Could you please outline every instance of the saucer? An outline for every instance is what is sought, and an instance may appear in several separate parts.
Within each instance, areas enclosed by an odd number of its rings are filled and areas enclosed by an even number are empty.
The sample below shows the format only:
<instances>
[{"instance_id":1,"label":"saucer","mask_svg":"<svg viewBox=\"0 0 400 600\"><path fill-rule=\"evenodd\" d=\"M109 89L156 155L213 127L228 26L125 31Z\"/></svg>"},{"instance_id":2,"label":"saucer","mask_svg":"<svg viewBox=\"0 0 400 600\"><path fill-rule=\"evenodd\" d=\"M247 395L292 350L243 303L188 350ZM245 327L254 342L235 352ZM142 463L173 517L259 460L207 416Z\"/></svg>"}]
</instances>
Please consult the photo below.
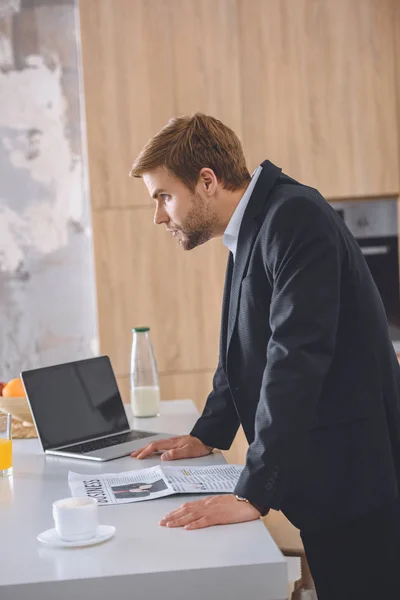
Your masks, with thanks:
<instances>
[{"instance_id":1,"label":"saucer","mask_svg":"<svg viewBox=\"0 0 400 600\"><path fill-rule=\"evenodd\" d=\"M116 530L114 526L99 525L95 536L89 539L74 541L63 541L58 535L55 528L47 530L37 535L37 540L43 544L57 548L68 547L81 547L94 545L106 541L114 535Z\"/></svg>"}]
</instances>

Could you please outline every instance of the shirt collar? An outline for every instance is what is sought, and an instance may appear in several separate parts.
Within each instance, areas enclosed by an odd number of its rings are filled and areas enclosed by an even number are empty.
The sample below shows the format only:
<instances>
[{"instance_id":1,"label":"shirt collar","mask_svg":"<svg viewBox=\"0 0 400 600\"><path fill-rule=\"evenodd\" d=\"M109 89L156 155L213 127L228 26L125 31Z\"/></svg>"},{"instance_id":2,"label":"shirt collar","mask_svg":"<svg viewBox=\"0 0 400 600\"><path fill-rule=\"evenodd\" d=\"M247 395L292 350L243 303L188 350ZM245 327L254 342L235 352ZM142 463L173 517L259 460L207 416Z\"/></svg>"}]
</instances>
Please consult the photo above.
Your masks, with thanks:
<instances>
[{"instance_id":1,"label":"shirt collar","mask_svg":"<svg viewBox=\"0 0 400 600\"><path fill-rule=\"evenodd\" d=\"M240 229L244 214L257 181L262 169L260 164L254 171L250 182L238 204L227 226L222 238L222 243L232 252L234 260L235 257Z\"/></svg>"}]
</instances>

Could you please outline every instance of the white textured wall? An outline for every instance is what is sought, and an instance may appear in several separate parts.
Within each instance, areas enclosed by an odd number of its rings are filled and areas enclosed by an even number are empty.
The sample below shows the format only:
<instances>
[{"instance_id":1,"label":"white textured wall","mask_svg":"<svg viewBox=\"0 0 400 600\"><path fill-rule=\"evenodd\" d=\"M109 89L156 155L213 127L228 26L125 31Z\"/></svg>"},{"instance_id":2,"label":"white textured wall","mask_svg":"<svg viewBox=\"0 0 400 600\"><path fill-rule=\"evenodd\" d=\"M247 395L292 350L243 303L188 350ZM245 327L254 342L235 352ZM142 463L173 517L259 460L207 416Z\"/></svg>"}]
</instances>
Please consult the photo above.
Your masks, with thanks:
<instances>
[{"instance_id":1,"label":"white textured wall","mask_svg":"<svg viewBox=\"0 0 400 600\"><path fill-rule=\"evenodd\" d=\"M23 1L20 13L0 19L0 381L19 375L21 369L83 358L97 353L94 271L92 257L89 199L85 184L86 163L83 159L77 48L73 2Z\"/></svg>"}]
</instances>

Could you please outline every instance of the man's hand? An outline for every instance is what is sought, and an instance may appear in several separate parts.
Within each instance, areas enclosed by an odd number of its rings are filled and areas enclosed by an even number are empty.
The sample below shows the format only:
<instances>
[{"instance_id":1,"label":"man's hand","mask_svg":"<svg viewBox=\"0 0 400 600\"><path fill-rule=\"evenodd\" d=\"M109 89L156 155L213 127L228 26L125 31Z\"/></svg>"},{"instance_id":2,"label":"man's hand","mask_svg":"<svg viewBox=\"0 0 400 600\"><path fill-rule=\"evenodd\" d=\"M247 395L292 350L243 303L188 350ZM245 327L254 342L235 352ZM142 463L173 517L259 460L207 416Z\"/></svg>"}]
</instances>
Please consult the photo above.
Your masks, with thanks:
<instances>
[{"instance_id":1,"label":"man's hand","mask_svg":"<svg viewBox=\"0 0 400 600\"><path fill-rule=\"evenodd\" d=\"M183 504L180 508L165 516L158 524L168 527L183 527L187 530L198 529L216 525L239 523L258 519L261 515L259 511L249 503L237 500L234 495L219 495Z\"/></svg>"},{"instance_id":2,"label":"man's hand","mask_svg":"<svg viewBox=\"0 0 400 600\"><path fill-rule=\"evenodd\" d=\"M205 445L196 437L189 435L184 435L162 440L158 440L149 444L146 446L137 450L131 454L131 457L141 459L146 458L157 452L164 451L161 456L161 460L173 460L206 456L212 453L213 448Z\"/></svg>"}]
</instances>

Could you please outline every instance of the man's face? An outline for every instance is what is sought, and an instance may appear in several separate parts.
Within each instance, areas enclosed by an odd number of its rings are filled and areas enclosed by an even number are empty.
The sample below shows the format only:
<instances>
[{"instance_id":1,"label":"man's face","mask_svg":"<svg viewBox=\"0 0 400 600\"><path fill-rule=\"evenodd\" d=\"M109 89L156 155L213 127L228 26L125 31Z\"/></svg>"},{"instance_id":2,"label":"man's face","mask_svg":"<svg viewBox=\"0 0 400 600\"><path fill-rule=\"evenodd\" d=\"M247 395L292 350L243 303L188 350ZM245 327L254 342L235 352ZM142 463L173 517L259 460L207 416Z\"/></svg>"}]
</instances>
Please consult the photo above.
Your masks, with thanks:
<instances>
[{"instance_id":1,"label":"man's face","mask_svg":"<svg viewBox=\"0 0 400 600\"><path fill-rule=\"evenodd\" d=\"M154 218L154 223L159 225L164 224L166 228L178 241L184 250L190 250L206 242L215 236L219 223L219 219L207 194L202 193L202 187L206 188L207 182L201 182L193 192L164 168L160 167L143 175L144 182L150 194L156 202L156 208Z\"/></svg>"}]
</instances>

